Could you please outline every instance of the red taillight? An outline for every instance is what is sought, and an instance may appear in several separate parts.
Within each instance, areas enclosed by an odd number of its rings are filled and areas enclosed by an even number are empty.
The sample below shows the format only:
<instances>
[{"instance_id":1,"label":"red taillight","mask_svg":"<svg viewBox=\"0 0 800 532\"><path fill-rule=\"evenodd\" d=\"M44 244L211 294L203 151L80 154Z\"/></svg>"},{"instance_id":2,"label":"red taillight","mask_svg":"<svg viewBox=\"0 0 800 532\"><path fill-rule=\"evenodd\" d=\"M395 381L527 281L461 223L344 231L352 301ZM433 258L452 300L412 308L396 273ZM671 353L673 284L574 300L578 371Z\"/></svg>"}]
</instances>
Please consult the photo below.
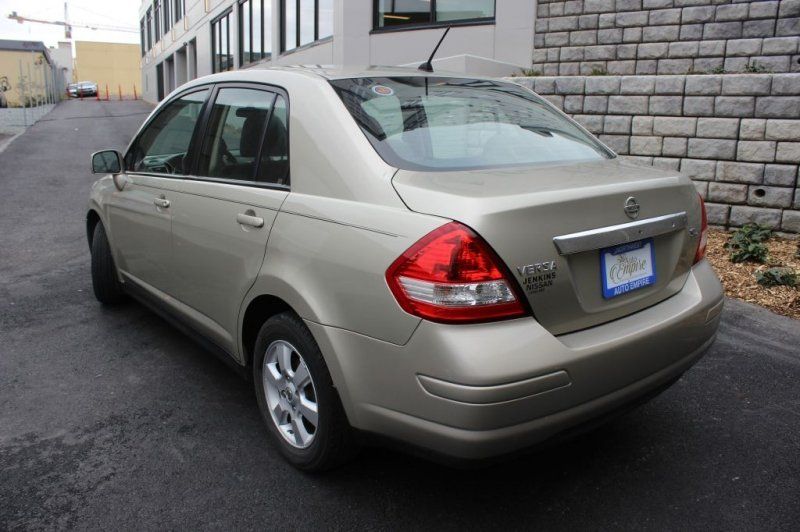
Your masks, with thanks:
<instances>
[{"instance_id":1,"label":"red taillight","mask_svg":"<svg viewBox=\"0 0 800 532\"><path fill-rule=\"evenodd\" d=\"M433 321L445 323L470 323L490 321L525 316L527 312L515 287L514 281L502 262L485 242L469 228L456 222L450 222L425 236L400 256L386 271L386 280L391 290L400 305L406 312Z\"/></svg>"},{"instance_id":2,"label":"red taillight","mask_svg":"<svg viewBox=\"0 0 800 532\"><path fill-rule=\"evenodd\" d=\"M701 213L701 222L700 235L694 259L695 264L704 258L706 252L708 237L708 222L705 204L703 199L698 195L700 203Z\"/></svg>"}]
</instances>

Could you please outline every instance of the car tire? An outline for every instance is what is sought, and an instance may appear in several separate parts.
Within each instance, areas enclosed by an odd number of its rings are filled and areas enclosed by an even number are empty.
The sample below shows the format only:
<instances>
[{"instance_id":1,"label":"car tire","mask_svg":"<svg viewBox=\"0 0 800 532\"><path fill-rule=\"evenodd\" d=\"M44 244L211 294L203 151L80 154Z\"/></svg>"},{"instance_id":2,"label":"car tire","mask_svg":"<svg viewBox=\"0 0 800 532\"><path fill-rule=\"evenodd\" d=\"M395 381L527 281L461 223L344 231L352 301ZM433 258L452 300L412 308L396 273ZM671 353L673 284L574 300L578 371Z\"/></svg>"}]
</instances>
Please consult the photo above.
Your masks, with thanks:
<instances>
[{"instance_id":1,"label":"car tire","mask_svg":"<svg viewBox=\"0 0 800 532\"><path fill-rule=\"evenodd\" d=\"M95 297L101 303L105 305L112 305L118 303L124 299L124 294L104 228L102 223L97 223L94 229L91 246L91 264L92 284Z\"/></svg>"},{"instance_id":2,"label":"car tire","mask_svg":"<svg viewBox=\"0 0 800 532\"><path fill-rule=\"evenodd\" d=\"M310 472L324 471L343 464L354 456L357 450L346 415L319 347L303 321L293 313L286 312L274 316L267 320L260 329L255 345L253 364L254 387L261 413L273 441L287 460L298 469ZM313 404L316 409L316 425L306 418L302 411L314 412L307 407ZM305 382L305 373L301 368L301 363L307 368L309 383ZM311 437L304 445L301 434ZM280 362L284 359L289 361L287 365ZM281 356L291 350L287 358Z\"/></svg>"}]
</instances>

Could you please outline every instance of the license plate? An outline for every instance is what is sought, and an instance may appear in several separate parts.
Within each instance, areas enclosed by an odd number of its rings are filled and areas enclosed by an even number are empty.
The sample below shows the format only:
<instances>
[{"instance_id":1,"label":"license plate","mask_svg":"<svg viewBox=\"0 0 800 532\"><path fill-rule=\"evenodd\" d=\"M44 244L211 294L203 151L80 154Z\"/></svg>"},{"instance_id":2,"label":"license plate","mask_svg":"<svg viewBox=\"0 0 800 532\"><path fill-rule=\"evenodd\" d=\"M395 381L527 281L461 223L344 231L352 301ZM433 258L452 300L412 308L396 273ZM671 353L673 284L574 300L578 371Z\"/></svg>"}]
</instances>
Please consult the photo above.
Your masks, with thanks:
<instances>
[{"instance_id":1,"label":"license plate","mask_svg":"<svg viewBox=\"0 0 800 532\"><path fill-rule=\"evenodd\" d=\"M606 248L600 250L600 255L603 297L609 299L643 288L654 285L656 281L655 260L653 238Z\"/></svg>"}]
</instances>

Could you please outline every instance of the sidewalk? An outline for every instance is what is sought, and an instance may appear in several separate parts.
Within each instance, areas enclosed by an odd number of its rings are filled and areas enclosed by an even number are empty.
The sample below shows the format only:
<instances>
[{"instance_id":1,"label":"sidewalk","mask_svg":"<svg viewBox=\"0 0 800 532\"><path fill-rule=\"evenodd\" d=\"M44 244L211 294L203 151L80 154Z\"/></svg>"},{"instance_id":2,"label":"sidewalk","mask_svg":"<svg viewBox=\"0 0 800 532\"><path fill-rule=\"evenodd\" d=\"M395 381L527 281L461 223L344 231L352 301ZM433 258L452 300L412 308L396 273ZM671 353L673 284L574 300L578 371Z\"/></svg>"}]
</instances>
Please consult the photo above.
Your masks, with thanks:
<instances>
[{"instance_id":1,"label":"sidewalk","mask_svg":"<svg viewBox=\"0 0 800 532\"><path fill-rule=\"evenodd\" d=\"M50 112L57 104L48 104L32 108L4 108L0 109L0 153L2 153L11 142L28 128Z\"/></svg>"},{"instance_id":2,"label":"sidewalk","mask_svg":"<svg viewBox=\"0 0 800 532\"><path fill-rule=\"evenodd\" d=\"M40 119L52 110L56 104L47 104L32 108L6 108L0 109L0 134L8 134L15 135L22 132L28 127Z\"/></svg>"}]
</instances>

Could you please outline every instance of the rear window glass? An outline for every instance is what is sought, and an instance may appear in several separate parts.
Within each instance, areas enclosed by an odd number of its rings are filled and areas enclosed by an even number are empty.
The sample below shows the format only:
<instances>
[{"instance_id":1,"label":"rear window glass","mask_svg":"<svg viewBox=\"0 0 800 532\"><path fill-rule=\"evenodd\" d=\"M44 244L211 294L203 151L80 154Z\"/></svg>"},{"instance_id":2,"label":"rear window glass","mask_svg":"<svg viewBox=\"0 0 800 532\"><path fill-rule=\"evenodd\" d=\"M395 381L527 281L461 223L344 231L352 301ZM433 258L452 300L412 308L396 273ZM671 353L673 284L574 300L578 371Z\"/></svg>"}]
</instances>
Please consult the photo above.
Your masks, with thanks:
<instances>
[{"instance_id":1,"label":"rear window glass","mask_svg":"<svg viewBox=\"0 0 800 532\"><path fill-rule=\"evenodd\" d=\"M596 140L533 93L513 84L484 80L419 76L341 79L331 82L350 113L383 159L392 166L412 170L452 170L595 160L614 156Z\"/></svg>"}]
</instances>

